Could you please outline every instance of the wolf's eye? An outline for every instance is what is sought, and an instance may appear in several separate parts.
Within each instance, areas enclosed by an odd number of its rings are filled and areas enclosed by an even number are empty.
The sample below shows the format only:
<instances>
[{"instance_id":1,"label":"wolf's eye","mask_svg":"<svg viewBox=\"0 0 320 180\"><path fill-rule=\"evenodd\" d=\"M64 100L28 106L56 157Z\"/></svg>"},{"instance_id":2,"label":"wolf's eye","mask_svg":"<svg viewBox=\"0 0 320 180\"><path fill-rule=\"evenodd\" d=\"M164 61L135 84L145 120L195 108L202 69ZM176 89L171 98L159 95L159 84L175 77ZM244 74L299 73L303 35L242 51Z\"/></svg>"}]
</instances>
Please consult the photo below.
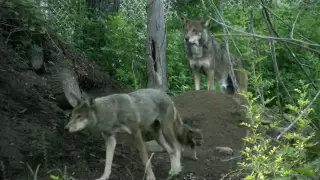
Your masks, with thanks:
<instances>
[{"instance_id":1,"label":"wolf's eye","mask_svg":"<svg viewBox=\"0 0 320 180\"><path fill-rule=\"evenodd\" d=\"M79 119L81 118L81 115L77 115L76 118Z\"/></svg>"}]
</instances>

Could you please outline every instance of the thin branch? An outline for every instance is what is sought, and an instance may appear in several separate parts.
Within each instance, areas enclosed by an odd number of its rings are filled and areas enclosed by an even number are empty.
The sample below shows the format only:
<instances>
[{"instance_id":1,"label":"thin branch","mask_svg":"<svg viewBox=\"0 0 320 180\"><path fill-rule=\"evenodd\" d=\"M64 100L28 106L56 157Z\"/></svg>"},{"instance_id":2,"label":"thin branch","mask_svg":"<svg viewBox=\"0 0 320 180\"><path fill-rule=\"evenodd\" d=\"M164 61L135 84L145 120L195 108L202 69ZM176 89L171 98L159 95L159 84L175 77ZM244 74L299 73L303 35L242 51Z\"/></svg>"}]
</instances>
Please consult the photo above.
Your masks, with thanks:
<instances>
[{"instance_id":1,"label":"thin branch","mask_svg":"<svg viewBox=\"0 0 320 180\"><path fill-rule=\"evenodd\" d=\"M300 68L303 72L309 81L312 85L315 90L318 91L318 89L311 78L309 76L306 72L301 63L294 53L288 45L287 43L282 42L286 47L286 48L291 54L295 60L298 64ZM267 20L269 24L271 29L276 36L279 37L280 37L276 30L274 28L270 19L269 13L268 12L266 8L264 7L263 6L263 11L264 11L266 16L266 20ZM260 1L263 3L263 0Z\"/></svg>"},{"instance_id":2,"label":"thin branch","mask_svg":"<svg viewBox=\"0 0 320 180\"><path fill-rule=\"evenodd\" d=\"M261 6L263 7L271 14L284 24L290 28L292 28L292 26L284 21L283 19L276 14L263 4L260 3ZM303 38L311 43L315 43L314 42L303 36L301 33L297 32L297 34Z\"/></svg>"},{"instance_id":3,"label":"thin branch","mask_svg":"<svg viewBox=\"0 0 320 180\"><path fill-rule=\"evenodd\" d=\"M144 174L142 180L145 180L146 175L148 168L148 166L152 165L150 163L152 158L154 154L153 152L148 160L146 165L145 168Z\"/></svg>"},{"instance_id":4,"label":"thin branch","mask_svg":"<svg viewBox=\"0 0 320 180\"><path fill-rule=\"evenodd\" d=\"M217 20L211 17L209 18L211 19L217 23L224 26L228 27L230 29L234 30L234 31L242 34L229 34L229 36L245 36L254 37L262 39L270 39L284 41L289 43L298 44L304 44L310 46L320 47L320 44L314 43L309 43L301 40L295 39L283 38L277 37L265 36L253 34L241 31L240 31ZM213 36L226 36L226 34L219 35L217 34Z\"/></svg>"},{"instance_id":5,"label":"thin branch","mask_svg":"<svg viewBox=\"0 0 320 180\"><path fill-rule=\"evenodd\" d=\"M269 39L268 42L269 40L269 46L272 59L274 69L276 78L276 80L275 78L276 82L277 98L277 102L279 107L281 107L280 102L280 97L279 86L280 76L279 69L277 63L276 54L274 45L273 40ZM269 26L268 24L269 33L272 33L272 31L270 27Z\"/></svg>"},{"instance_id":6,"label":"thin branch","mask_svg":"<svg viewBox=\"0 0 320 180\"><path fill-rule=\"evenodd\" d=\"M272 36L265 36L253 34L240 31L234 29L234 31L236 31L243 34L215 34L211 35L214 37L231 36L248 37L263 39L270 39L280 41L282 41L296 45L309 50L316 53L320 54L320 51L311 48L303 45L303 43L299 43L294 41L289 41L293 39L284 38L280 38Z\"/></svg>"},{"instance_id":7,"label":"thin branch","mask_svg":"<svg viewBox=\"0 0 320 180\"><path fill-rule=\"evenodd\" d=\"M228 43L228 39L227 36L224 36L225 46L230 67L230 72L228 73L231 73L231 77L233 85L237 94L239 93L239 89L236 78L234 72L233 66L233 62L231 60L229 49ZM223 15L223 5L224 5L223 1L219 2L222 3L219 5L221 5L220 9L221 13L219 11L214 2L212 2L213 5L215 9L218 13L220 17L223 22L224 25L225 23ZM223 28L224 34L228 33L228 31L226 27L227 26L223 26Z\"/></svg>"},{"instance_id":8,"label":"thin branch","mask_svg":"<svg viewBox=\"0 0 320 180\"><path fill-rule=\"evenodd\" d=\"M279 106L281 111L282 111L282 109L280 105L280 98L279 85L279 81L281 84L284 88L291 101L295 104L295 103L291 95L287 89L285 85L281 79L280 76L279 69L277 63L276 54L273 42L271 41L273 40L269 40L269 44L272 57L273 65L274 65L274 69L276 74L276 78L277 94L277 102ZM271 35L274 29L268 15L268 11L267 11L263 9L262 8L262 12L267 24L268 30ZM261 0L262 2L264 1L262 0Z\"/></svg>"},{"instance_id":9,"label":"thin branch","mask_svg":"<svg viewBox=\"0 0 320 180\"><path fill-rule=\"evenodd\" d=\"M298 14L299 15L297 15L295 20L292 26L290 37L292 40L293 38L293 37L295 25L300 14L300 10Z\"/></svg>"},{"instance_id":10,"label":"thin branch","mask_svg":"<svg viewBox=\"0 0 320 180\"><path fill-rule=\"evenodd\" d=\"M311 101L308 105L295 120L280 134L278 135L276 139L278 140L293 127L293 125L297 123L297 121L301 119L305 114L307 111L314 103L317 99L320 94L320 91L318 91L314 98Z\"/></svg>"},{"instance_id":11,"label":"thin branch","mask_svg":"<svg viewBox=\"0 0 320 180\"><path fill-rule=\"evenodd\" d=\"M218 21L211 17L210 18L219 24L224 25L237 32L243 33L241 34L220 34L212 35L216 37L219 36L243 36L254 37L264 39L268 39L284 41L285 42L295 44L318 53L320 54L320 52L306 47L301 45L302 44L310 45L313 46L320 47L320 44L318 44L308 43L300 40L284 38L276 37L270 37L258 35L253 34L244 32L237 30L236 29L226 25L225 24ZM295 60L299 65L300 69L302 69L303 72L313 87L314 89L318 90L314 82L309 76L304 69L302 65L293 52L289 46L285 43L284 43L286 47L290 52L292 56L293 56Z\"/></svg>"},{"instance_id":12,"label":"thin branch","mask_svg":"<svg viewBox=\"0 0 320 180\"><path fill-rule=\"evenodd\" d=\"M224 12L220 13L214 2L211 0L212 5L213 3L214 10L215 10L222 21L225 22L223 17L223 13ZM238 52L241 57L242 55L242 54L237 45L232 37L231 36L231 40L234 46ZM225 28L224 33L224 34L228 33L229 35L230 33L227 27L226 26L222 26ZM203 4L204 6L204 3ZM226 33L225 32L226 30Z\"/></svg>"},{"instance_id":13,"label":"thin branch","mask_svg":"<svg viewBox=\"0 0 320 180\"><path fill-rule=\"evenodd\" d=\"M254 39L250 41L250 53L252 65L252 69L254 77L256 77L256 73L255 66L253 50L253 43L256 42L256 38L252 38ZM249 33L250 33L254 34L254 30L253 26L254 20L253 9L251 5L250 12L250 18L249 29ZM258 94L261 100L262 105L265 106L264 97L262 93L261 93L262 91L259 86L256 90L256 91ZM260 57L258 56L257 56L258 58Z\"/></svg>"}]
</instances>

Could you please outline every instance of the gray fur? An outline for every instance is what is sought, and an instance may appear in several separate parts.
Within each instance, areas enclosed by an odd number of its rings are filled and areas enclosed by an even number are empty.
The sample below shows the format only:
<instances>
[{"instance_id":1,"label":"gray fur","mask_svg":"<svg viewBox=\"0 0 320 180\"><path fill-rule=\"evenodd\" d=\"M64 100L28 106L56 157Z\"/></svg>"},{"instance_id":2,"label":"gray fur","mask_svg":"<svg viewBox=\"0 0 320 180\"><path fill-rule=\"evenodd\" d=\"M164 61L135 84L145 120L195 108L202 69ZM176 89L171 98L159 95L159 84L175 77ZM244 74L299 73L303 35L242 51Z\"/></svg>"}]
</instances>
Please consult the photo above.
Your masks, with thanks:
<instances>
[{"instance_id":1,"label":"gray fur","mask_svg":"<svg viewBox=\"0 0 320 180\"><path fill-rule=\"evenodd\" d=\"M192 20L181 17L181 21L183 25L184 33L184 43L187 57L189 61L193 76L195 86L195 90L200 90L200 78L201 74L205 74L207 76L207 80L208 90L213 89L214 81L216 80L220 83L222 91L232 95L235 92L231 78L231 72L230 74L231 66L227 56L227 52L224 46L221 46L208 32L207 28L210 22L210 19L202 20ZM245 72L235 71L236 80L241 91L247 91L247 75ZM239 58L232 56L231 59L235 62L234 69L238 68L243 69L241 60Z\"/></svg>"},{"instance_id":2,"label":"gray fur","mask_svg":"<svg viewBox=\"0 0 320 180\"><path fill-rule=\"evenodd\" d=\"M86 127L91 126L97 131L101 131L106 141L106 164L104 173L99 180L104 180L108 179L111 172L111 166L113 155L114 148L116 143L115 134L119 132L125 132L131 134L139 151L143 163L147 169L147 180L156 180L151 167L151 163L147 166L148 155L144 143L145 140L155 140L170 154L171 169L168 174L171 176L178 174L182 169L180 160L181 156L181 150L182 146L189 146L195 151L195 146L201 145L202 139L202 135L200 130L189 127L184 124L172 100L165 92L155 89L141 89L130 93L115 94L94 99L87 99L83 101L76 98L78 102L72 113L71 121L67 124L65 128L72 132L80 131Z\"/></svg>"}]
</instances>

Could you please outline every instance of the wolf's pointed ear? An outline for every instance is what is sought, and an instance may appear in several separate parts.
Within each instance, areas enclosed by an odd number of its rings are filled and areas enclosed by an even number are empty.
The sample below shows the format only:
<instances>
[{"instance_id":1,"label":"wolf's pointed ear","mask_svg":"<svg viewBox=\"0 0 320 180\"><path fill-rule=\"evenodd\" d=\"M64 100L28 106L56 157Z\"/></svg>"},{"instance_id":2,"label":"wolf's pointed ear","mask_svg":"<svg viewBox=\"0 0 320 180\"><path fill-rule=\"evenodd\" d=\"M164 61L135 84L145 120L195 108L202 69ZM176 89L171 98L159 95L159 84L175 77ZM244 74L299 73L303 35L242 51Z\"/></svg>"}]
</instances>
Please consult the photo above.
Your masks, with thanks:
<instances>
[{"instance_id":1,"label":"wolf's pointed ear","mask_svg":"<svg viewBox=\"0 0 320 180\"><path fill-rule=\"evenodd\" d=\"M182 24L186 24L187 23L187 19L183 16L180 17L180 21Z\"/></svg>"},{"instance_id":2,"label":"wolf's pointed ear","mask_svg":"<svg viewBox=\"0 0 320 180\"><path fill-rule=\"evenodd\" d=\"M202 23L204 27L208 27L211 21L210 17L208 17L204 20L202 20Z\"/></svg>"},{"instance_id":3,"label":"wolf's pointed ear","mask_svg":"<svg viewBox=\"0 0 320 180\"><path fill-rule=\"evenodd\" d=\"M86 100L86 104L89 106L93 106L95 103L94 98L90 97L87 97Z\"/></svg>"}]
</instances>

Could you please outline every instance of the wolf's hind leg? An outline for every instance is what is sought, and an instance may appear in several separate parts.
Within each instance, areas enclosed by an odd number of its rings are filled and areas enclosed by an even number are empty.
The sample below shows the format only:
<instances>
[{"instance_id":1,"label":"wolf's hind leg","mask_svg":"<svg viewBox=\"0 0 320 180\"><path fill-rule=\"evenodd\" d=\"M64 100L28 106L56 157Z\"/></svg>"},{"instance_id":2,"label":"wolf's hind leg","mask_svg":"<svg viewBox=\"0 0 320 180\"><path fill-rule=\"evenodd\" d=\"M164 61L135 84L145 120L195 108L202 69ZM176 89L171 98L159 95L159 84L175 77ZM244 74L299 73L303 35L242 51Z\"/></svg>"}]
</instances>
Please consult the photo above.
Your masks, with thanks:
<instances>
[{"instance_id":1,"label":"wolf's hind leg","mask_svg":"<svg viewBox=\"0 0 320 180\"><path fill-rule=\"evenodd\" d=\"M151 159L149 163L148 162L148 154L145 146L144 141L142 137L141 132L142 131L138 130L137 131L133 133L133 137L140 154L141 159L147 171L146 179L149 180L156 180L155 176L152 170Z\"/></svg>"},{"instance_id":2,"label":"wolf's hind leg","mask_svg":"<svg viewBox=\"0 0 320 180\"><path fill-rule=\"evenodd\" d=\"M114 135L107 137L103 132L102 135L105 141L106 154L105 167L103 175L98 179L95 180L105 180L109 179L109 177L111 173L111 169L113 158L114 152L116 145L116 139Z\"/></svg>"}]
</instances>

